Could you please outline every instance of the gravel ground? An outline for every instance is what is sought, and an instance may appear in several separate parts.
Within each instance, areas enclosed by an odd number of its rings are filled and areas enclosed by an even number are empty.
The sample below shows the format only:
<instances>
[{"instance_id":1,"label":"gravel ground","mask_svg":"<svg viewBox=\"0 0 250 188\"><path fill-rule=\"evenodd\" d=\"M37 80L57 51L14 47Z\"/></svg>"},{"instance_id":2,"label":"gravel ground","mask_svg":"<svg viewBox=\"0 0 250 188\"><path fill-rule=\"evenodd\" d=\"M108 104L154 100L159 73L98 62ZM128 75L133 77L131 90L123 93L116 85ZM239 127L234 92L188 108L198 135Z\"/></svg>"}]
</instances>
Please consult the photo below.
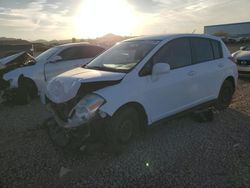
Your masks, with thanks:
<instances>
[{"instance_id":1,"label":"gravel ground","mask_svg":"<svg viewBox=\"0 0 250 188\"><path fill-rule=\"evenodd\" d=\"M250 187L250 80L239 80L239 85L232 104L228 110L215 114L214 122L208 123L197 123L189 117L184 117L163 123L150 129L145 133L140 135L125 147L119 156L115 156L97 149L88 154L67 154L55 148L50 141L45 130L41 124L49 115L37 99L27 106L0 105L0 187L122 187L182 187Z\"/></svg>"}]
</instances>

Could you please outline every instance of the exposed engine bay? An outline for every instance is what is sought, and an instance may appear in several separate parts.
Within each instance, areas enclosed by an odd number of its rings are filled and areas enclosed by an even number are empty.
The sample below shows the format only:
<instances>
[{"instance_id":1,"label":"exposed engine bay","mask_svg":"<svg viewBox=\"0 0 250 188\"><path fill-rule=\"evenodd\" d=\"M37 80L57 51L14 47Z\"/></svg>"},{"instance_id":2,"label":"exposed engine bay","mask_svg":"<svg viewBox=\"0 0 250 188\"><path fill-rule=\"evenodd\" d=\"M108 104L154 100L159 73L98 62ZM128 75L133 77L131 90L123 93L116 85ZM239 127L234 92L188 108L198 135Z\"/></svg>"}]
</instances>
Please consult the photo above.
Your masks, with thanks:
<instances>
[{"instance_id":1,"label":"exposed engine bay","mask_svg":"<svg viewBox=\"0 0 250 188\"><path fill-rule=\"evenodd\" d=\"M35 64L36 62L33 56L32 56L27 52L21 52L16 54L0 59L0 90L3 90L8 88L9 87L9 83L3 79L3 75L17 68L28 66L31 66Z\"/></svg>"}]
</instances>

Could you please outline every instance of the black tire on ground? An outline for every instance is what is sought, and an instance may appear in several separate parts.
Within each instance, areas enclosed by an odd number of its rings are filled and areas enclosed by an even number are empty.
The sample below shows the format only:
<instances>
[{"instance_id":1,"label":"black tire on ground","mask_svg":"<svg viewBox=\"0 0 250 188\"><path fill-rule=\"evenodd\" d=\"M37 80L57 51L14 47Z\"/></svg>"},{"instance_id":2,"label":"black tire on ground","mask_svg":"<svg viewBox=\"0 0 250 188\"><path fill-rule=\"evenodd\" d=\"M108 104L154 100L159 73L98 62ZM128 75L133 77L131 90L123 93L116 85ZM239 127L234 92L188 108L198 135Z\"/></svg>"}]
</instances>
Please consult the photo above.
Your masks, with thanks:
<instances>
[{"instance_id":1,"label":"black tire on ground","mask_svg":"<svg viewBox=\"0 0 250 188\"><path fill-rule=\"evenodd\" d=\"M21 105L30 103L31 99L35 97L37 94L37 88L35 84L32 80L28 79L22 79L20 82L18 90L17 88L16 98L14 100L17 104L21 104Z\"/></svg>"},{"instance_id":2,"label":"black tire on ground","mask_svg":"<svg viewBox=\"0 0 250 188\"><path fill-rule=\"evenodd\" d=\"M230 104L234 93L234 89L233 84L231 81L227 80L225 80L221 87L220 91L219 96L216 102L215 107L218 110L225 110Z\"/></svg>"},{"instance_id":3,"label":"black tire on ground","mask_svg":"<svg viewBox=\"0 0 250 188\"><path fill-rule=\"evenodd\" d=\"M124 144L129 142L133 136L135 132L135 130L137 130L139 126L139 115L137 111L133 108L129 107L125 107L114 114L114 115L111 119L109 125L107 125L106 131L106 135L108 142L111 142L111 144Z\"/></svg>"},{"instance_id":4,"label":"black tire on ground","mask_svg":"<svg viewBox=\"0 0 250 188\"><path fill-rule=\"evenodd\" d=\"M213 114L213 113L212 109L203 109L205 110L194 112L193 115L193 119L198 122L202 123L207 122L212 122L214 117Z\"/></svg>"}]
</instances>

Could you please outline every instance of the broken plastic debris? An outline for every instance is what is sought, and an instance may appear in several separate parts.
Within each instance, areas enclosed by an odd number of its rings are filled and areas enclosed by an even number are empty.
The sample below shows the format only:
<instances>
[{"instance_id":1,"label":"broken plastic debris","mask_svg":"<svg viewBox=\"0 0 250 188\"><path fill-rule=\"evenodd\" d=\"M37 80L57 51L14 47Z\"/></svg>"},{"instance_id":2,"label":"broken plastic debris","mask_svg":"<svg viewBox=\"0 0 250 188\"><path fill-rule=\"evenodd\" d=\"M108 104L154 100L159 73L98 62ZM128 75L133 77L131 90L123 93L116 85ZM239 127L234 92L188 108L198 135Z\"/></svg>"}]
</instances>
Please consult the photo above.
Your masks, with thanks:
<instances>
[{"instance_id":1,"label":"broken plastic debris","mask_svg":"<svg viewBox=\"0 0 250 188\"><path fill-rule=\"evenodd\" d=\"M60 178L65 175L71 171L72 170L67 168L61 167L59 174L59 176Z\"/></svg>"}]
</instances>

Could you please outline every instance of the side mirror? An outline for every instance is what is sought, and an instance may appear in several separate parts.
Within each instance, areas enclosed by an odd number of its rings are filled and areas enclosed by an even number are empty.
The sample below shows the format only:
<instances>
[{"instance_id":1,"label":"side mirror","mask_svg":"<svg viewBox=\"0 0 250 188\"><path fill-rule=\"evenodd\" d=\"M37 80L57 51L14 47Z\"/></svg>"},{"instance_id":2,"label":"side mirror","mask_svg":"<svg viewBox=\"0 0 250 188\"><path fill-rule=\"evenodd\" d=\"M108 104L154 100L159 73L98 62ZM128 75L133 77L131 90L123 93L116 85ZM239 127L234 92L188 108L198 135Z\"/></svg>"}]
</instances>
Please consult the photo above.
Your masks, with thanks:
<instances>
[{"instance_id":1,"label":"side mirror","mask_svg":"<svg viewBox=\"0 0 250 188\"><path fill-rule=\"evenodd\" d=\"M166 63L157 63L153 65L152 74L152 79L153 81L157 81L159 77L159 75L165 74L169 72L170 72L170 65Z\"/></svg>"},{"instance_id":2,"label":"side mirror","mask_svg":"<svg viewBox=\"0 0 250 188\"><path fill-rule=\"evenodd\" d=\"M243 46L239 48L241 49L239 50L244 50L245 48L245 46Z\"/></svg>"},{"instance_id":3,"label":"side mirror","mask_svg":"<svg viewBox=\"0 0 250 188\"><path fill-rule=\"evenodd\" d=\"M50 60L49 62L52 63L54 63L62 60L62 57L57 55L55 56L53 56Z\"/></svg>"},{"instance_id":4,"label":"side mirror","mask_svg":"<svg viewBox=\"0 0 250 188\"><path fill-rule=\"evenodd\" d=\"M154 65L152 71L152 75L154 76L164 74L170 72L170 65L166 63L157 63L155 64Z\"/></svg>"}]
</instances>

